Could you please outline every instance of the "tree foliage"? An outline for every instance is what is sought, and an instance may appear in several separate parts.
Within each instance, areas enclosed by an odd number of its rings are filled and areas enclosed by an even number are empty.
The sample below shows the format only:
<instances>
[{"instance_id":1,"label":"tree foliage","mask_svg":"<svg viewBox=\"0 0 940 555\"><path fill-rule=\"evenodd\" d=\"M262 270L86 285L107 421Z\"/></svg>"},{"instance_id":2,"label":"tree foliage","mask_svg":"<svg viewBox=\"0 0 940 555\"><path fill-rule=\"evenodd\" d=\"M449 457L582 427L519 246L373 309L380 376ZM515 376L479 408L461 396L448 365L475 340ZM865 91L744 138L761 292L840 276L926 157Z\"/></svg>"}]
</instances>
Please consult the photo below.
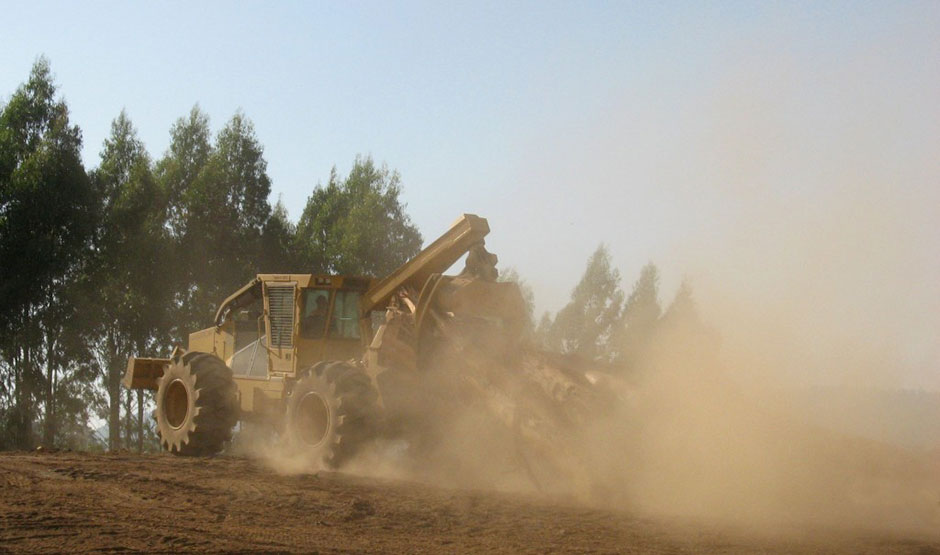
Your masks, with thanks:
<instances>
[{"instance_id":1,"label":"tree foliage","mask_svg":"<svg viewBox=\"0 0 940 555\"><path fill-rule=\"evenodd\" d=\"M270 204L272 186L262 145L250 120L239 111L213 136L207 115L197 106L171 126L169 149L155 164L125 111L118 114L103 145L98 166L86 174L80 155L81 131L70 122L68 108L58 95L47 60L40 58L27 79L0 109L0 448L31 448L38 442L81 449L99 444L92 426L108 429L107 447L126 448L153 440L153 431L143 411L148 396L126 390L119 384L129 355L167 355L175 342L183 344L188 333L208 327L220 302L258 273L328 273L383 277L420 252L423 238L407 213L399 174L367 157L357 157L345 178L333 169L325 186L315 186L296 225L281 202ZM645 361L666 352L694 358L714 354L717 336L702 323L690 286L685 281L664 313L659 303L659 272L654 264L645 265L626 300L607 248L602 244L590 257L568 303L554 316L546 312L535 326L533 291L513 268L504 270L500 279L518 283L527 307L529 333L541 346L599 361L614 361L632 373L650 368Z\"/></svg>"},{"instance_id":2,"label":"tree foliage","mask_svg":"<svg viewBox=\"0 0 940 555\"><path fill-rule=\"evenodd\" d=\"M618 271L611 266L610 256L606 246L600 245L590 257L582 278L572 292L570 302L558 312L548 331L547 344L565 353L572 353L590 359L598 359L607 358L610 350L610 341L620 317L623 301L623 294L620 288L620 276Z\"/></svg>"},{"instance_id":3,"label":"tree foliage","mask_svg":"<svg viewBox=\"0 0 940 555\"><path fill-rule=\"evenodd\" d=\"M659 274L657 267L651 262L641 269L640 275L626 301L623 312L621 325L615 336L616 359L628 367L635 366L642 360L656 330L662 311L658 300Z\"/></svg>"},{"instance_id":4,"label":"tree foliage","mask_svg":"<svg viewBox=\"0 0 940 555\"><path fill-rule=\"evenodd\" d=\"M306 267L319 272L381 277L388 274L420 251L422 237L405 212L405 206L400 200L401 188L399 175L385 167L377 167L370 157L357 157L347 178L340 178L334 167L326 187L318 187L309 198L297 227L297 238L302 259Z\"/></svg>"},{"instance_id":5,"label":"tree foliage","mask_svg":"<svg viewBox=\"0 0 940 555\"><path fill-rule=\"evenodd\" d=\"M642 268L626 301L619 287L619 272L611 267L609 254L603 245L590 256L584 275L572 293L570 302L553 317L548 311L543 314L534 332L535 343L542 348L612 363L612 368L618 369L631 379L638 379L650 372L665 371L670 364L688 365L689 361L705 361L716 356L719 342L718 335L701 320L689 281L683 281L670 305L664 312L659 304L659 270L652 262Z\"/></svg>"},{"instance_id":6,"label":"tree foliage","mask_svg":"<svg viewBox=\"0 0 940 555\"><path fill-rule=\"evenodd\" d=\"M110 136L105 140L98 168L91 173L99 201L98 222L94 244L94 263L87 275L87 300L85 313L93 316L90 343L107 395L107 416L110 448L120 446L121 410L122 397L131 395L122 390L120 381L129 356L144 353L166 334L167 323L165 313L171 291L166 280L163 263L170 251L166 226L166 205L164 192L158 186L153 175L150 158L126 114L123 110L112 123Z\"/></svg>"},{"instance_id":7,"label":"tree foliage","mask_svg":"<svg viewBox=\"0 0 940 555\"><path fill-rule=\"evenodd\" d=\"M658 339L653 347L660 351L658 358L663 359L662 351L668 350L672 358L681 357L685 360L693 360L704 366L714 367L714 363L717 359L720 338L716 332L702 320L689 280L683 280L675 296L660 319L656 334Z\"/></svg>"},{"instance_id":8,"label":"tree foliage","mask_svg":"<svg viewBox=\"0 0 940 555\"><path fill-rule=\"evenodd\" d=\"M290 219L286 209L280 199L275 205L261 233L261 247L259 255L259 267L262 271L270 273L305 273L309 271L304 266L297 241L295 240L297 226Z\"/></svg>"},{"instance_id":9,"label":"tree foliage","mask_svg":"<svg viewBox=\"0 0 940 555\"><path fill-rule=\"evenodd\" d=\"M218 134L214 146L209 143L209 119L196 105L187 117L178 120L171 130L171 146L157 166L157 179L167 193L174 252L166 264L166 272L175 279L176 310L173 316L174 334L180 343L188 332L206 326L218 303L260 270L259 257L262 235L271 214L268 198L271 188L262 148L249 119L237 112Z\"/></svg>"},{"instance_id":10,"label":"tree foliage","mask_svg":"<svg viewBox=\"0 0 940 555\"><path fill-rule=\"evenodd\" d=\"M33 424L45 409L45 427L54 433L57 378L66 362L57 355L63 330L69 323L70 311L62 308L68 286L82 267L83 255L91 235L94 213L93 194L80 159L81 133L77 126L71 125L67 105L57 97L48 61L41 57L34 65L28 81L16 91L0 113L0 349L4 373L2 383L4 437L10 446L30 447L35 439Z\"/></svg>"},{"instance_id":11,"label":"tree foliage","mask_svg":"<svg viewBox=\"0 0 940 555\"><path fill-rule=\"evenodd\" d=\"M259 272L337 272L382 276L418 252L422 238L404 210L399 174L358 157L348 177L340 179L334 170L326 187L315 188L298 226L291 221L283 204L270 205L271 185L263 148L250 120L239 111L213 137L207 115L196 106L171 126L168 151L154 164L125 111L114 119L97 167L86 173L80 157L81 134L56 90L47 59L39 59L27 80L0 109L0 448L30 448L41 438L44 444L83 448L101 444L92 426L108 429L107 446L117 450L154 439L149 418L143 418L143 404L153 404L144 394L127 391L119 384L129 355L165 355L189 333L208 326L219 302Z\"/></svg>"},{"instance_id":12,"label":"tree foliage","mask_svg":"<svg viewBox=\"0 0 940 555\"><path fill-rule=\"evenodd\" d=\"M697 305L693 297L692 287L688 280L684 279L681 283L672 301L663 313L661 320L664 325L693 326L702 324L699 316Z\"/></svg>"}]
</instances>

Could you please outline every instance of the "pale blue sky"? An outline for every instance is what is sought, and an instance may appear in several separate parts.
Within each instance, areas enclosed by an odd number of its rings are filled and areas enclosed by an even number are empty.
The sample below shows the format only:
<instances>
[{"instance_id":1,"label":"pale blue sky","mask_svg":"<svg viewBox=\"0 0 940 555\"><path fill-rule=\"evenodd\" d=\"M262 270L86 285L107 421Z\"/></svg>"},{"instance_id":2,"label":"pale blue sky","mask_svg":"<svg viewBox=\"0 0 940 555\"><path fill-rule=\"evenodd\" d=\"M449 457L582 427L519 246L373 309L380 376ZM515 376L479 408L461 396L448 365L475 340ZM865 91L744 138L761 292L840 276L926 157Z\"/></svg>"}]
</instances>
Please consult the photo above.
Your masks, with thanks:
<instances>
[{"instance_id":1,"label":"pale blue sky","mask_svg":"<svg viewBox=\"0 0 940 555\"><path fill-rule=\"evenodd\" d=\"M313 187L326 179L333 164L344 174L357 154L367 154L401 172L409 214L430 241L463 211L488 216L493 232L488 243L504 265L514 265L534 288L540 310L561 307L592 250L606 241L628 289L646 261L660 264L666 301L683 275L690 277L714 317L741 317L724 302L731 287L739 304L752 306L769 297L790 308L807 298L824 299L805 307L820 327L839 314L849 345L878 335L911 367L901 382L940 389L940 253L940 108L940 2L801 2L795 3L749 2L452 2L2 3L4 24L0 33L0 96L7 97L25 79L36 56L45 53L85 140L85 165L93 167L112 119L125 107L155 159L167 148L169 126L198 102L217 130L239 108L254 122L268 161L273 190L296 219Z\"/></svg>"}]
</instances>

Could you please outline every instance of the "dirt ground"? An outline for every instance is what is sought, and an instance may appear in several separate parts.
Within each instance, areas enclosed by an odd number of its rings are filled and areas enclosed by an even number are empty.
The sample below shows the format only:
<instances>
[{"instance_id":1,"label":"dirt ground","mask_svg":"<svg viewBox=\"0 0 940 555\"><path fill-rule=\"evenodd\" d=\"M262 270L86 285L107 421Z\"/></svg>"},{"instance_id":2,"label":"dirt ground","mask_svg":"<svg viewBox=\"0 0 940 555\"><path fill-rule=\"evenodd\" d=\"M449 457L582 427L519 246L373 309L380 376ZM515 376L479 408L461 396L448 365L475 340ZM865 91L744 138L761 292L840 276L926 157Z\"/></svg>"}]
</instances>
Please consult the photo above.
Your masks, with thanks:
<instances>
[{"instance_id":1,"label":"dirt ground","mask_svg":"<svg viewBox=\"0 0 940 555\"><path fill-rule=\"evenodd\" d=\"M165 551L439 552L714 553L757 552L940 553L940 539L901 537L857 530L795 529L766 534L689 519L641 516L627 512L595 509L564 500L475 491L447 490L414 483L383 480L327 472L290 476L278 475L254 460L228 457L187 459L165 455L59 453L0 453L0 552Z\"/></svg>"}]
</instances>

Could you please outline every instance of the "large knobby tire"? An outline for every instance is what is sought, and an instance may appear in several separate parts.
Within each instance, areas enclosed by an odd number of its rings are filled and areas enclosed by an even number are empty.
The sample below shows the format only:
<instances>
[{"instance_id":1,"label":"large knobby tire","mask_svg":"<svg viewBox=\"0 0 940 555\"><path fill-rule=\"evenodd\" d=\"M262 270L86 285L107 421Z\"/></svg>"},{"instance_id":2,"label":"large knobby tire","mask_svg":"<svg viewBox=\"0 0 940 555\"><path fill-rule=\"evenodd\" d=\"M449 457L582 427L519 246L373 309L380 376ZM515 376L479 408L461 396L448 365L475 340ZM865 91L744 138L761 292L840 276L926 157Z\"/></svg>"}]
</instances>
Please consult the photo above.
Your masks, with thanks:
<instances>
[{"instance_id":1,"label":"large knobby tire","mask_svg":"<svg viewBox=\"0 0 940 555\"><path fill-rule=\"evenodd\" d=\"M215 355L198 352L188 352L173 359L160 380L156 398L157 408L155 414L162 447L174 454L190 456L212 455L221 451L225 443L231 439L233 426L237 423L239 412L237 389L231 370Z\"/></svg>"},{"instance_id":2,"label":"large knobby tire","mask_svg":"<svg viewBox=\"0 0 940 555\"><path fill-rule=\"evenodd\" d=\"M377 392L369 376L360 368L346 361L320 362L305 372L303 377L295 384L288 400L285 431L287 443L292 450L322 463L331 468L338 468L358 451L363 443L374 437L378 423Z\"/></svg>"}]
</instances>

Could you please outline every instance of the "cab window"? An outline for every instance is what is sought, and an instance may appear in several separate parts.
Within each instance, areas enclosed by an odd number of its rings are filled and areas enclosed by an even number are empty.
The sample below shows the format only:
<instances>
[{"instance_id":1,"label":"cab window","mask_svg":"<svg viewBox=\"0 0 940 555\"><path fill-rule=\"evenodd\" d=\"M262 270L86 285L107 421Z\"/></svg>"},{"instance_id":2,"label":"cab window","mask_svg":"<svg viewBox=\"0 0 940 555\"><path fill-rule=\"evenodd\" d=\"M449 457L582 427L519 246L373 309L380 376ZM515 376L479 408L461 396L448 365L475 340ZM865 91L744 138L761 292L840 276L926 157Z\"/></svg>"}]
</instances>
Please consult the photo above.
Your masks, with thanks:
<instances>
[{"instance_id":1,"label":"cab window","mask_svg":"<svg viewBox=\"0 0 940 555\"><path fill-rule=\"evenodd\" d=\"M329 308L329 299L330 291L323 289L305 289L303 292L303 305L301 320L300 335L304 338L322 338L325 334L326 327Z\"/></svg>"},{"instance_id":2,"label":"cab window","mask_svg":"<svg viewBox=\"0 0 940 555\"><path fill-rule=\"evenodd\" d=\"M356 339L360 338L358 318L359 299L360 293L357 291L337 291L335 299L335 303L333 311L333 324L331 327L331 337L350 339Z\"/></svg>"},{"instance_id":3,"label":"cab window","mask_svg":"<svg viewBox=\"0 0 940 555\"><path fill-rule=\"evenodd\" d=\"M237 351L259 339L259 333L264 336L264 321L261 317L263 310L263 306L259 298L256 301L245 307L241 307L234 311L234 315L230 315L228 318L234 321L234 349Z\"/></svg>"}]
</instances>

